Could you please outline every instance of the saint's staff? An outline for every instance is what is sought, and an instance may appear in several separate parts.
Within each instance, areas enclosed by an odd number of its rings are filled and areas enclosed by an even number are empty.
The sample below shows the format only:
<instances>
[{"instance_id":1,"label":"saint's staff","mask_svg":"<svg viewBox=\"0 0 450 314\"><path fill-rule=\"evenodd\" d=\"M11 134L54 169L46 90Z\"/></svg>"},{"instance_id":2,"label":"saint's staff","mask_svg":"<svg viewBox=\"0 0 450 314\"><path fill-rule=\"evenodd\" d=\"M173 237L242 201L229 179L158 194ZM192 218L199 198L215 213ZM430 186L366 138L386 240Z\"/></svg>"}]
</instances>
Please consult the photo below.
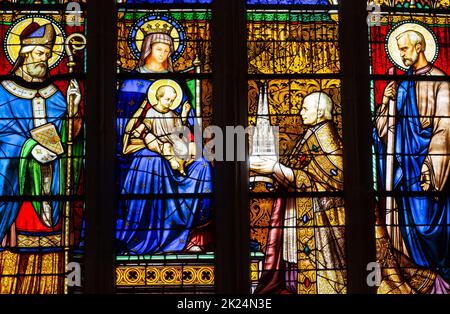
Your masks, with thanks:
<instances>
[{"instance_id":1,"label":"saint's staff","mask_svg":"<svg viewBox=\"0 0 450 314\"><path fill-rule=\"evenodd\" d=\"M66 174L66 196L72 195L73 182L72 177L72 166L73 144L73 131L74 117L78 110L75 110L74 106L77 95L69 92L72 90L79 90L79 86L76 79L72 79L69 83L67 94L68 96L67 112L68 116L67 123L67 154L66 167L67 165ZM65 41L65 49L68 56L68 62L67 64L69 73L74 73L74 68L76 64L74 60L73 54L75 51L84 49L86 45L86 40L85 36L79 33L70 34ZM69 223L70 221L70 207L71 203L69 199L67 199L64 208L64 213L63 236L65 254L64 255L64 265L67 266L69 259L70 231ZM68 294L67 276L65 282L64 292Z\"/></svg>"}]
</instances>

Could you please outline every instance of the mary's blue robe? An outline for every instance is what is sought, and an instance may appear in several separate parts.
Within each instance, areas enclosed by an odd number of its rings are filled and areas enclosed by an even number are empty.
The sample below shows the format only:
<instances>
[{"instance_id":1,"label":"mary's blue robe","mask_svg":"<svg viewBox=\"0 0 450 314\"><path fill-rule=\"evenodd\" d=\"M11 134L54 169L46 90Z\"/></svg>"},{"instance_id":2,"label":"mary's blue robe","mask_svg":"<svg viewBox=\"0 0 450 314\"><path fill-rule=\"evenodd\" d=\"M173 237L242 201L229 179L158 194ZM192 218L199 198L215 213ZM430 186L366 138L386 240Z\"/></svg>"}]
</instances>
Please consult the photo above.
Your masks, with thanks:
<instances>
[{"instance_id":1,"label":"mary's blue robe","mask_svg":"<svg viewBox=\"0 0 450 314\"><path fill-rule=\"evenodd\" d=\"M421 181L421 168L428 153L428 147L433 134L432 126L426 128L422 128L419 118L414 81L404 81L399 84L397 95L396 111L394 178L394 191L400 192L395 198L397 205L400 224L403 238L410 256L417 265L433 269L439 273L446 280L450 283L450 197L443 195L436 196L424 193L418 196L416 192L422 192ZM377 162L381 182L385 184L386 172L386 146L379 136L376 129L374 129L374 144L378 157ZM409 192L416 193L416 195L404 195ZM411 69L408 74L412 75ZM449 186L445 187L446 191Z\"/></svg>"},{"instance_id":2,"label":"mary's blue robe","mask_svg":"<svg viewBox=\"0 0 450 314\"><path fill-rule=\"evenodd\" d=\"M138 255L182 251L187 244L190 230L196 226L209 221L211 213L211 201L208 195L212 192L212 173L210 163L202 158L196 160L186 168L186 176L181 175L178 171L174 171L167 160L156 152L144 148L132 154L119 156L120 165L119 182L120 193L124 199L119 202L116 235L118 254ZM149 80L132 79L124 81L119 91L118 98L118 118L117 122L118 150L122 151L122 140L126 124L146 98L147 92L153 81ZM194 113L192 108L187 121L191 127L195 124ZM188 99L184 95L183 102ZM177 109L180 114L181 106ZM198 194L204 194L200 198Z\"/></svg>"}]
</instances>

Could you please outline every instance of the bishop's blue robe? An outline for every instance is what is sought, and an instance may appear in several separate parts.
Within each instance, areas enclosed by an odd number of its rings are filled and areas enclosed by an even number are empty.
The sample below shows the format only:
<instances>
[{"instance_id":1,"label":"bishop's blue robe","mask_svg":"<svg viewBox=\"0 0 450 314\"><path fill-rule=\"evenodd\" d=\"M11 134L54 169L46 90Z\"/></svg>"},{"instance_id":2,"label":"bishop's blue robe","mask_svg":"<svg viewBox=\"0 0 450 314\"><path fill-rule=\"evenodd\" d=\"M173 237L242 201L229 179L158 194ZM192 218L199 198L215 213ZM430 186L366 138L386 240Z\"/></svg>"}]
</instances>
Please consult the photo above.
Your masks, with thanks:
<instances>
[{"instance_id":1,"label":"bishop's blue robe","mask_svg":"<svg viewBox=\"0 0 450 314\"><path fill-rule=\"evenodd\" d=\"M30 153L37 144L31 137L30 132L34 127L32 108L32 99L21 98L9 92L4 86L0 84L0 192L2 196L41 196L40 171L40 166ZM45 99L46 105L47 122L54 124L59 134L64 138L65 127L62 119L66 112L66 101L62 93L58 90L49 97ZM0 242L8 231L17 216L22 202L18 201L0 201ZM64 193L64 176L65 172L62 168L62 161L58 158L50 163L52 167L52 174L51 195L59 195ZM51 201L52 211L52 221L55 227L60 219L61 202ZM34 208L39 216L41 206L40 202L32 202Z\"/></svg>"}]
</instances>

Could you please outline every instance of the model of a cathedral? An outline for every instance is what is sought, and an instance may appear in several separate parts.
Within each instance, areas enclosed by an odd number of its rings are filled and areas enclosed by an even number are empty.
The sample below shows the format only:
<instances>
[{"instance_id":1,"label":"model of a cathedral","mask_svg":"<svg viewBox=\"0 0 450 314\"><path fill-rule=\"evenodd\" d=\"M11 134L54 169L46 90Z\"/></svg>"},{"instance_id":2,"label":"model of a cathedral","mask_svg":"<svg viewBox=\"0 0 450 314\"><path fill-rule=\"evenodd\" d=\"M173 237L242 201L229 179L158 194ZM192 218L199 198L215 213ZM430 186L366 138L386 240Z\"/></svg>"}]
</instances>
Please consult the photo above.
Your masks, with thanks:
<instances>
[{"instance_id":1,"label":"model of a cathedral","mask_svg":"<svg viewBox=\"0 0 450 314\"><path fill-rule=\"evenodd\" d=\"M256 124L252 130L250 138L250 155L249 153L250 162L256 158L277 158L276 138L274 128L270 123L269 106L268 101L267 86L265 83L260 89L257 111ZM253 184L257 182L265 182L268 188L272 188L273 179L271 177L257 174L250 176L250 183Z\"/></svg>"}]
</instances>

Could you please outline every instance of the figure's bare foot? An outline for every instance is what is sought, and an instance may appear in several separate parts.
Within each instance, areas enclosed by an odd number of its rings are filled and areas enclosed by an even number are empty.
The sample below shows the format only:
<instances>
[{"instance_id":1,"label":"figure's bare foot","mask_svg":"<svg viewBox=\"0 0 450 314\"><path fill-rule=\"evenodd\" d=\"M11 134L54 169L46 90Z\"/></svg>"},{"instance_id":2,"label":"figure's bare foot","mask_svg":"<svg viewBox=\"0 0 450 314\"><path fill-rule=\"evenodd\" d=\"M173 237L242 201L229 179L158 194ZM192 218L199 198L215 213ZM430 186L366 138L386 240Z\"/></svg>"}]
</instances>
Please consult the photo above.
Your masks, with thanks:
<instances>
[{"instance_id":1,"label":"figure's bare foot","mask_svg":"<svg viewBox=\"0 0 450 314\"><path fill-rule=\"evenodd\" d=\"M52 210L51 206L48 202L44 201L43 204L42 208L41 217L43 224L50 228L52 227Z\"/></svg>"}]
</instances>

